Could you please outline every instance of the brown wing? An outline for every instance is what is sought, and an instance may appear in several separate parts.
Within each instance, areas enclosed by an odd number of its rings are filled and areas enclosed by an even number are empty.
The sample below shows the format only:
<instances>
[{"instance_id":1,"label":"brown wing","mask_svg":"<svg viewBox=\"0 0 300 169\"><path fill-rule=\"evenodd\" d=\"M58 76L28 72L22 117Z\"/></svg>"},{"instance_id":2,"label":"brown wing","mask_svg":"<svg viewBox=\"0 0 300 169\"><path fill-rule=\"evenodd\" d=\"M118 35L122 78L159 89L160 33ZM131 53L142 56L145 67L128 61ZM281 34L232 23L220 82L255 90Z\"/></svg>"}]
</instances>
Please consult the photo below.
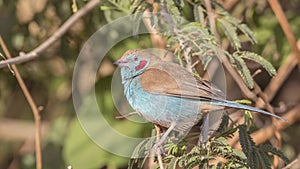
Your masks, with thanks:
<instances>
[{"instance_id":1,"label":"brown wing","mask_svg":"<svg viewBox=\"0 0 300 169\"><path fill-rule=\"evenodd\" d=\"M140 79L142 87L144 90L150 93L157 94L167 95L176 97L180 97L192 99L211 100L221 100L225 97L222 92L214 86L207 82L195 77L189 72L187 70L176 64L167 62L159 62L150 66L144 73L140 75Z\"/></svg>"}]
</instances>

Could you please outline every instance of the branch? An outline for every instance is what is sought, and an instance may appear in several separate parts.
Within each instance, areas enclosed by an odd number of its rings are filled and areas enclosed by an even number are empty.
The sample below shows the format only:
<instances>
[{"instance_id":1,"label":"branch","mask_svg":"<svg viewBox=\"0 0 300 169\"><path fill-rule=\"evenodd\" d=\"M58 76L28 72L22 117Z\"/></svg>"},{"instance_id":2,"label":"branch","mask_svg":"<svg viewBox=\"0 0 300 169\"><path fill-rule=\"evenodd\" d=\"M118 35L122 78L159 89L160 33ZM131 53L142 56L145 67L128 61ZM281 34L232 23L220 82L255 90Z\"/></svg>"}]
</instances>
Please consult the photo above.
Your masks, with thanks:
<instances>
[{"instance_id":1,"label":"branch","mask_svg":"<svg viewBox=\"0 0 300 169\"><path fill-rule=\"evenodd\" d=\"M294 56L295 54L298 61L298 67L300 70L300 52L297 46L297 44L294 36L290 26L281 7L277 0L268 0L270 5L276 16L277 17L280 24L291 46L294 54Z\"/></svg>"},{"instance_id":2,"label":"branch","mask_svg":"<svg viewBox=\"0 0 300 169\"><path fill-rule=\"evenodd\" d=\"M293 53L288 56L288 60L278 69L278 75L271 79L271 80L269 84L266 88L264 92L264 93L268 96L266 101L271 102L280 88L288 77L297 64L296 60L298 59L298 68L300 68L300 57L299 46L296 41L292 31L286 18L284 13L283 12L281 7L277 0L269 0L270 5L274 12L289 42L292 47ZM260 108L264 108L263 103L259 101L258 103L257 101L257 107ZM300 40L298 40L299 45L300 44Z\"/></svg>"},{"instance_id":3,"label":"branch","mask_svg":"<svg viewBox=\"0 0 300 169\"><path fill-rule=\"evenodd\" d=\"M223 64L228 72L229 72L236 83L239 87L241 89L242 93L246 95L246 97L254 101L257 101L257 96L252 92L249 89L245 84L241 77L228 61L228 60L225 54L222 50L218 49L218 55ZM217 43L220 43L220 37L217 31L215 21L214 15L212 9L210 0L205 0L205 4L207 11L209 22L210 27L212 34L216 37Z\"/></svg>"},{"instance_id":4,"label":"branch","mask_svg":"<svg viewBox=\"0 0 300 169\"><path fill-rule=\"evenodd\" d=\"M171 30L172 34L176 34L177 31L178 33L178 29L172 18L172 17L167 7L167 3L164 1L163 0L160 4L161 10L161 15L162 15L164 19L171 28ZM189 56L191 49L187 44L186 46L185 42L181 39L179 39L179 44L181 47L183 51L184 55L183 55L186 61L186 68L189 72L193 73L192 66L192 58Z\"/></svg>"},{"instance_id":5,"label":"branch","mask_svg":"<svg viewBox=\"0 0 300 169\"><path fill-rule=\"evenodd\" d=\"M0 61L0 68L6 67L7 66L11 64L18 64L23 63L36 58L44 51L50 47L48 46L50 46L64 35L71 27L75 22L88 13L95 7L100 3L100 0L91 0L83 7L76 13L69 18L54 34L39 46L30 52L26 54L22 54L16 57L8 59L9 60Z\"/></svg>"},{"instance_id":6,"label":"branch","mask_svg":"<svg viewBox=\"0 0 300 169\"><path fill-rule=\"evenodd\" d=\"M40 118L39 111L31 95L28 90L28 89L23 80L16 66L17 65L12 65L12 69L14 72L17 80L24 94L26 99L29 104L34 116L35 126L36 129L35 134L35 140L36 158L36 168L38 169L42 169L42 161L41 142L41 123ZM0 37L0 45L2 48L6 56L10 59L11 57L11 55L6 46L1 36Z\"/></svg>"},{"instance_id":7,"label":"branch","mask_svg":"<svg viewBox=\"0 0 300 169\"><path fill-rule=\"evenodd\" d=\"M149 12L149 9L147 9L143 14L143 19L142 19L144 24L146 28L150 33L150 35L151 41L153 46L158 48L165 49L166 47L166 42L164 38L159 34L158 28L155 29L155 27L151 25L151 17L153 14ZM158 6L153 4L154 11L157 11Z\"/></svg>"},{"instance_id":8,"label":"branch","mask_svg":"<svg viewBox=\"0 0 300 169\"><path fill-rule=\"evenodd\" d=\"M252 137L254 142L258 145L266 141L274 135L277 130L282 130L298 121L300 118L300 112L299 114L300 108L300 103L293 108L293 109L289 111L283 116L288 122L283 121L279 120L276 120L276 122L261 129L251 134L251 138ZM239 142L232 146L238 149L241 149ZM274 130L275 127L276 130Z\"/></svg>"}]
</instances>

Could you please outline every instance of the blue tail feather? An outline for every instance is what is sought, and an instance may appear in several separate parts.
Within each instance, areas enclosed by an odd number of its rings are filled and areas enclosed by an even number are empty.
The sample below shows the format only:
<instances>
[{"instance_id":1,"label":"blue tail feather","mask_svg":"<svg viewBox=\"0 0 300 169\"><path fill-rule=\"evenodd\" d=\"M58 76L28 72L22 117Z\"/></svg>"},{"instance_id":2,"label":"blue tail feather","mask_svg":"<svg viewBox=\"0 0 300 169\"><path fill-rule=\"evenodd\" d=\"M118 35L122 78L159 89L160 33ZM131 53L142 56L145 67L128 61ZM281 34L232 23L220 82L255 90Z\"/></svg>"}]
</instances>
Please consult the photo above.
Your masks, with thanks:
<instances>
[{"instance_id":1,"label":"blue tail feather","mask_svg":"<svg viewBox=\"0 0 300 169\"><path fill-rule=\"evenodd\" d=\"M256 112L271 116L284 121L288 121L286 119L281 117L274 114L272 114L266 111L262 110L249 106L237 103L230 101L224 100L224 102L214 102L210 103L213 104L221 106L234 108L247 110Z\"/></svg>"}]
</instances>

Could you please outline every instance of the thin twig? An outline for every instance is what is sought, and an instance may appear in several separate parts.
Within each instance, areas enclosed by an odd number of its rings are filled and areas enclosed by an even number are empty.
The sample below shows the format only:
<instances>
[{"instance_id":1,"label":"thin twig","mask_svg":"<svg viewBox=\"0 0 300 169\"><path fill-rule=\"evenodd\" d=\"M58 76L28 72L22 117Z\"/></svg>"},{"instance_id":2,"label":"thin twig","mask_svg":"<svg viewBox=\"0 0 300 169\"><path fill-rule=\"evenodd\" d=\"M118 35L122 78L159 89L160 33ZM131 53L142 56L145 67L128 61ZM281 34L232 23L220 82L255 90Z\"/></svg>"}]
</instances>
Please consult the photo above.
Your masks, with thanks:
<instances>
[{"instance_id":1,"label":"thin twig","mask_svg":"<svg viewBox=\"0 0 300 169\"><path fill-rule=\"evenodd\" d=\"M178 33L178 29L172 18L172 17L167 7L167 3L164 1L163 0L160 4L161 10L161 15L162 15L164 19L171 28L171 30L172 34L176 34L177 31ZM191 48L183 41L185 40L179 39L179 45L180 45L182 49L184 54L183 55L186 61L186 68L189 72L193 73L192 68L192 59L189 55L191 51Z\"/></svg>"},{"instance_id":2,"label":"thin twig","mask_svg":"<svg viewBox=\"0 0 300 169\"><path fill-rule=\"evenodd\" d=\"M162 158L161 154L160 147L157 147L157 149L155 153L157 154L158 161L160 168L160 169L164 169L163 162L162 163ZM157 144L160 140L160 127L159 126L155 124L154 127L155 125L156 133L156 137L157 135L156 140L156 142Z\"/></svg>"},{"instance_id":3,"label":"thin twig","mask_svg":"<svg viewBox=\"0 0 300 169\"><path fill-rule=\"evenodd\" d=\"M280 5L277 0L268 0L268 1L276 16L277 17L280 24L292 48L292 50L298 61L298 67L300 71L300 50L298 49L296 41L291 28L283 11Z\"/></svg>"},{"instance_id":4,"label":"thin twig","mask_svg":"<svg viewBox=\"0 0 300 169\"><path fill-rule=\"evenodd\" d=\"M152 44L155 47L163 49L166 48L166 42L164 38L159 34L158 25L155 30L155 27L151 25L151 18L153 15L154 14L150 13L148 9L143 13L143 22L147 29L150 33L150 36ZM153 5L155 10L157 10L155 6L157 5Z\"/></svg>"},{"instance_id":5,"label":"thin twig","mask_svg":"<svg viewBox=\"0 0 300 169\"><path fill-rule=\"evenodd\" d=\"M160 4L161 10L161 14L165 20L171 28L172 33L177 32L178 30L178 29L173 20L170 14L166 5L168 4L164 1L163 0Z\"/></svg>"},{"instance_id":6,"label":"thin twig","mask_svg":"<svg viewBox=\"0 0 300 169\"><path fill-rule=\"evenodd\" d=\"M268 101L267 96L266 94L262 92L260 87L256 84L258 83L254 83L254 88L257 92L259 96L264 102L266 106L266 109L271 113L275 114L274 111L273 107L272 107ZM275 145L277 149L281 149L280 148L282 144L281 137L281 135L278 129L275 126L274 131L275 138L277 139L277 144ZM273 165L276 169L277 168L279 160L278 156L275 156L273 161ZM274 118L272 118L272 124L275 124L276 123L276 119Z\"/></svg>"},{"instance_id":7,"label":"thin twig","mask_svg":"<svg viewBox=\"0 0 300 169\"><path fill-rule=\"evenodd\" d=\"M232 66L229 62L225 54L222 50L218 49L218 55L225 67L239 86L242 92L249 98L255 102L258 102L259 99L254 92L250 91L248 87L245 84L240 76L237 72ZM220 43L220 37L217 31L216 26L214 13L213 13L210 0L205 0L205 3L207 11L209 21L210 25L211 31L216 38L217 42ZM273 113L273 107L270 105L266 96L261 90L259 86L254 81L254 88L257 93L258 93L262 101L263 104L269 112ZM273 131L279 136L278 131L278 130ZM280 144L280 140L278 136L277 139L279 142ZM273 124L275 120L273 118Z\"/></svg>"},{"instance_id":8,"label":"thin twig","mask_svg":"<svg viewBox=\"0 0 300 169\"><path fill-rule=\"evenodd\" d=\"M225 9L228 11L232 9L239 1L240 0L228 0L230 1L225 1L222 5L224 8Z\"/></svg>"},{"instance_id":9,"label":"thin twig","mask_svg":"<svg viewBox=\"0 0 300 169\"><path fill-rule=\"evenodd\" d=\"M218 55L219 57L226 69L231 75L234 80L241 90L243 94L245 94L247 98L251 99L251 100L255 101L258 99L256 95L252 92L249 89L245 84L241 77L238 73L232 66L228 61L228 60L225 54L222 50L218 49ZM207 11L209 22L211 24L209 24L212 33L216 38L217 43L220 43L220 37L216 29L215 20L215 18L212 9L210 0L205 0L205 3Z\"/></svg>"},{"instance_id":10,"label":"thin twig","mask_svg":"<svg viewBox=\"0 0 300 169\"><path fill-rule=\"evenodd\" d=\"M36 158L36 168L38 169L42 169L42 161L41 142L41 123L40 118L39 111L37 107L22 78L16 66L17 65L12 65L12 68L15 74L17 80L24 94L26 99L29 104L34 116L35 126L36 129L35 134L35 140ZM11 58L11 55L6 46L3 40L1 34L0 36L0 44L7 58Z\"/></svg>"},{"instance_id":11,"label":"thin twig","mask_svg":"<svg viewBox=\"0 0 300 169\"><path fill-rule=\"evenodd\" d=\"M277 93L278 91L289 76L290 74L297 64L297 62L295 62L296 56L293 54L289 54L291 55L287 56L287 61L282 65L280 67L277 72L277 75L271 79L270 83L268 85L264 91L264 92L268 97L268 102L271 102ZM257 104L258 108L262 108L263 106L258 103ZM299 45L300 44L300 40L298 40Z\"/></svg>"},{"instance_id":12,"label":"thin twig","mask_svg":"<svg viewBox=\"0 0 300 169\"><path fill-rule=\"evenodd\" d=\"M88 13L95 7L100 3L100 0L91 0L83 7L76 13L69 18L55 33L44 42L37 47L35 49L28 53L23 55L20 55L16 57L8 59L9 60L0 61L0 68L6 67L7 65L12 64L18 64L23 63L36 58L39 57L40 54L47 49L55 42L59 39L71 28L73 24L77 22L78 18L79 19Z\"/></svg>"},{"instance_id":13,"label":"thin twig","mask_svg":"<svg viewBox=\"0 0 300 169\"><path fill-rule=\"evenodd\" d=\"M209 21L209 25L213 35L216 37L216 41L219 42L221 42L221 40L216 28L215 18L214 13L212 10L211 1L209 0L205 0L205 4L206 8Z\"/></svg>"},{"instance_id":14,"label":"thin twig","mask_svg":"<svg viewBox=\"0 0 300 169\"><path fill-rule=\"evenodd\" d=\"M271 102L280 88L288 77L297 64L294 60L298 59L298 68L300 68L300 57L299 46L296 41L292 31L286 18L284 12L283 12L281 7L277 0L269 0L270 5L279 21L280 24L289 42L292 47L293 53L288 56L288 60L278 69L278 75L271 79L271 80L269 84L266 88L264 92L268 97L266 101ZM257 106L258 108L262 108L263 107L263 103L261 102L257 102ZM298 43L300 42L298 39Z\"/></svg>"},{"instance_id":15,"label":"thin twig","mask_svg":"<svg viewBox=\"0 0 300 169\"><path fill-rule=\"evenodd\" d=\"M298 158L297 158L288 164L283 168L281 169L291 169L292 167L296 168L297 167L299 167L299 158L298 160L299 156L298 155ZM296 167L294 167L295 165ZM298 165L297 166L297 164L298 164Z\"/></svg>"},{"instance_id":16,"label":"thin twig","mask_svg":"<svg viewBox=\"0 0 300 169\"><path fill-rule=\"evenodd\" d=\"M231 75L241 90L244 95L255 102L257 102L260 100L257 96L256 94L249 90L249 89L244 82L241 77L238 73L232 66L229 62L225 54L222 50L218 49L218 55L226 69ZM205 0L205 3L207 11L209 21L211 30L213 35L216 37L217 43L220 43L220 37L217 31L216 26L214 14L212 10L211 4L210 0ZM260 104L267 108L268 111L273 112L273 109L266 98L267 97L263 97L262 100L264 102L260 102ZM254 82L254 89L259 92L257 93L261 96L265 96L261 91L260 87Z\"/></svg>"}]
</instances>

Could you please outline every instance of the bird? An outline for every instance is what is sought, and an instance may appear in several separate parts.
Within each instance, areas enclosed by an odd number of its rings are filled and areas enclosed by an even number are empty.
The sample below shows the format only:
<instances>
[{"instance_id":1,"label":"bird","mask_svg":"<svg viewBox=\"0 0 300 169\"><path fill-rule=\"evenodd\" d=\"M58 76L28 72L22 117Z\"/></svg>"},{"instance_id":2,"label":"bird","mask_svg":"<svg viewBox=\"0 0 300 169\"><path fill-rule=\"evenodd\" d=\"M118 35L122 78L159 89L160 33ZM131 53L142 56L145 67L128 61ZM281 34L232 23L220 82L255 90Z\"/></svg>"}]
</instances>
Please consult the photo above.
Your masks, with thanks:
<instances>
[{"instance_id":1,"label":"bird","mask_svg":"<svg viewBox=\"0 0 300 169\"><path fill-rule=\"evenodd\" d=\"M269 112L252 107L237 103L232 101L226 100L223 92L210 82L195 76L185 68L176 63L164 61L154 52L144 49L131 49L124 53L123 56L114 63L120 68L124 94L130 105L135 111L148 121L163 127L167 128L167 130L161 138L157 146L160 146L172 130L185 133L211 112L221 110L225 108L231 108L242 109L256 112L271 116L285 121L285 119Z\"/></svg>"}]
</instances>

